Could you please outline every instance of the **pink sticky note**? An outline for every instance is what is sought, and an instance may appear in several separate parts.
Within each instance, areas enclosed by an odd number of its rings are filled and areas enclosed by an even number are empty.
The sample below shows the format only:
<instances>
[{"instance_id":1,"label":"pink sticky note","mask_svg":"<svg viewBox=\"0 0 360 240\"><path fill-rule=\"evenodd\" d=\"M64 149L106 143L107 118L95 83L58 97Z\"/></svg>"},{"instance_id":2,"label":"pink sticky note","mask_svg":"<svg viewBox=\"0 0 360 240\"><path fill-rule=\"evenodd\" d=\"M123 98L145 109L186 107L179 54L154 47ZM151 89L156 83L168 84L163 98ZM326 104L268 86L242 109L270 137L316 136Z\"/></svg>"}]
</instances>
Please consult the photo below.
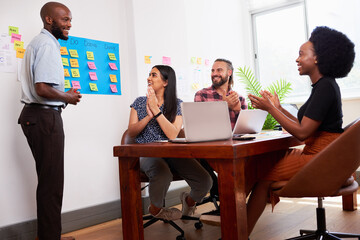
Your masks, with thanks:
<instances>
[{"instance_id":1,"label":"pink sticky note","mask_svg":"<svg viewBox=\"0 0 360 240\"><path fill-rule=\"evenodd\" d=\"M115 63L109 63L110 68L113 70L117 70L117 67Z\"/></svg>"},{"instance_id":2,"label":"pink sticky note","mask_svg":"<svg viewBox=\"0 0 360 240\"><path fill-rule=\"evenodd\" d=\"M80 82L78 81L72 81L72 87L77 89L81 89Z\"/></svg>"},{"instance_id":3,"label":"pink sticky note","mask_svg":"<svg viewBox=\"0 0 360 240\"><path fill-rule=\"evenodd\" d=\"M110 84L111 91L114 93L118 92L116 85Z\"/></svg>"},{"instance_id":4,"label":"pink sticky note","mask_svg":"<svg viewBox=\"0 0 360 240\"><path fill-rule=\"evenodd\" d=\"M205 59L205 64L206 66L210 65L210 63L209 59Z\"/></svg>"},{"instance_id":5,"label":"pink sticky note","mask_svg":"<svg viewBox=\"0 0 360 240\"><path fill-rule=\"evenodd\" d=\"M89 72L90 79L93 80L98 80L96 73L97 72Z\"/></svg>"},{"instance_id":6,"label":"pink sticky note","mask_svg":"<svg viewBox=\"0 0 360 240\"><path fill-rule=\"evenodd\" d=\"M95 63L93 62L87 62L89 69L96 69Z\"/></svg>"},{"instance_id":7,"label":"pink sticky note","mask_svg":"<svg viewBox=\"0 0 360 240\"><path fill-rule=\"evenodd\" d=\"M14 43L14 41L21 41L21 35L14 33L12 33L11 36L11 43Z\"/></svg>"},{"instance_id":8,"label":"pink sticky note","mask_svg":"<svg viewBox=\"0 0 360 240\"><path fill-rule=\"evenodd\" d=\"M172 58L168 57L163 56L163 61L162 59L163 64L170 65L171 65L171 59Z\"/></svg>"}]
</instances>

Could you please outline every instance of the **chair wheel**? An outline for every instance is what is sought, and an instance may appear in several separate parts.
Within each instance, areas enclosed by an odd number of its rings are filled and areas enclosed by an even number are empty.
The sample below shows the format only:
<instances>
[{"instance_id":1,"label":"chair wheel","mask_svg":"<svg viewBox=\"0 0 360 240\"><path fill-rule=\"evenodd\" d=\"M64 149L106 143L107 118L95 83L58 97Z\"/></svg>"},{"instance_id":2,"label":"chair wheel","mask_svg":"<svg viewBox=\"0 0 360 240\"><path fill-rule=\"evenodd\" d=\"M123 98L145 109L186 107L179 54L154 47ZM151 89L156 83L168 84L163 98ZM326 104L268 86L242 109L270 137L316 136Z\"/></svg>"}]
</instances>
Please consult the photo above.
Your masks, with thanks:
<instances>
[{"instance_id":1,"label":"chair wheel","mask_svg":"<svg viewBox=\"0 0 360 240\"><path fill-rule=\"evenodd\" d=\"M200 220L198 223L197 221L194 225L196 229L201 229L203 226L203 224Z\"/></svg>"},{"instance_id":2,"label":"chair wheel","mask_svg":"<svg viewBox=\"0 0 360 240\"><path fill-rule=\"evenodd\" d=\"M182 235L180 235L176 237L176 240L186 240L184 236Z\"/></svg>"}]
</instances>

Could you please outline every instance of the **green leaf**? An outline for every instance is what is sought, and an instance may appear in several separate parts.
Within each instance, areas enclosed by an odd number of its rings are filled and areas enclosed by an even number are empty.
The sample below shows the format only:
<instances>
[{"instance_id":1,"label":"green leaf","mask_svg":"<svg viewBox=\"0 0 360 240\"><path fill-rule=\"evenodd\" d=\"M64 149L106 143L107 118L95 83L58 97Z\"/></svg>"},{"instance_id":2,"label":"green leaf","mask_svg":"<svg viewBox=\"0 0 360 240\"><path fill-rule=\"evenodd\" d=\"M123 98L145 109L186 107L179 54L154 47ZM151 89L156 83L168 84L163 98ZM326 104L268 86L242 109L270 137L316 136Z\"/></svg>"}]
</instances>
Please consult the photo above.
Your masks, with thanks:
<instances>
[{"instance_id":1,"label":"green leaf","mask_svg":"<svg viewBox=\"0 0 360 240\"><path fill-rule=\"evenodd\" d=\"M244 66L243 68L239 67L235 73L239 78L240 82L243 84L247 94L252 94L261 97L259 91L263 89L259 81L255 77L253 73L249 67ZM292 90L291 83L285 80L280 78L280 79L265 88L272 93L276 92L278 96L281 104ZM272 129L279 123L271 116L273 115L268 114L264 124L263 129ZM248 97L246 97L248 104L248 109L255 109L251 106L251 102Z\"/></svg>"}]
</instances>

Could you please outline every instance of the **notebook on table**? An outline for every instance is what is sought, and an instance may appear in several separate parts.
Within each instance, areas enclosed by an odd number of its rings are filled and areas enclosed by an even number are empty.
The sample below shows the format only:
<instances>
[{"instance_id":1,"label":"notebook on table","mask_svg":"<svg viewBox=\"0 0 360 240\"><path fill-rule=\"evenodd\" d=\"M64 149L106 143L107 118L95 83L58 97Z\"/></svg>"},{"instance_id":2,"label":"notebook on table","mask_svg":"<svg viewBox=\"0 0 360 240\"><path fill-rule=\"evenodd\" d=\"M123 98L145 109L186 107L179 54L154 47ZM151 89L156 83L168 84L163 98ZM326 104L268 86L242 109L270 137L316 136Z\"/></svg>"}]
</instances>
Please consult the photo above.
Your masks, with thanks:
<instances>
[{"instance_id":1,"label":"notebook on table","mask_svg":"<svg viewBox=\"0 0 360 240\"><path fill-rule=\"evenodd\" d=\"M266 111L261 110L257 109L254 109L250 110L241 110L238 116L235 126L233 130L233 139L236 139L241 137L246 134L255 134L260 132L261 131L265 121L268 114L268 112ZM249 137L248 135L245 137Z\"/></svg>"},{"instance_id":2,"label":"notebook on table","mask_svg":"<svg viewBox=\"0 0 360 240\"><path fill-rule=\"evenodd\" d=\"M230 120L227 103L224 101L216 101L212 102L182 102L181 104L183 120L183 123L185 138L176 138L168 141L173 142L179 142L183 143L192 142L213 141L220 140L227 140L232 137L232 133Z\"/></svg>"}]
</instances>

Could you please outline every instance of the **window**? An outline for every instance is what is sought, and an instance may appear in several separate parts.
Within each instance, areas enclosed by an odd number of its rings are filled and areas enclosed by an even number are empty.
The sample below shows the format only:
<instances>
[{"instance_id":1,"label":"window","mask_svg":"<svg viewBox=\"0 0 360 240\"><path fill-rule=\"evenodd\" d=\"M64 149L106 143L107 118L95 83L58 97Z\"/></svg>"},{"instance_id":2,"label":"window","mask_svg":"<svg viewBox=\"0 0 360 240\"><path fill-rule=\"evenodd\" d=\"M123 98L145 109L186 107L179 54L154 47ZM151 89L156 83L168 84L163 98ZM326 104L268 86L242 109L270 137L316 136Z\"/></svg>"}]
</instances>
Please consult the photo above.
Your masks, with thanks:
<instances>
[{"instance_id":1,"label":"window","mask_svg":"<svg viewBox=\"0 0 360 240\"><path fill-rule=\"evenodd\" d=\"M293 90L290 97L285 101L295 103L306 101L311 88L308 76L298 76L297 66L295 61L298 55L299 47L307 40L313 29L317 26L327 26L345 33L355 44L355 51L360 54L360 32L356 29L360 20L360 15L355 13L360 7L360 1L356 0L349 0L345 2L337 0L313 0L309 1L301 0L288 1L284 0L279 4L279 0L267 1L267 6L261 5L261 0L248 0L251 2L255 2L259 5L249 3L249 6L264 7L259 11L252 11L253 36L254 41L255 61L255 70L257 78L261 81L262 85L266 86L271 82L275 81L281 78L291 82ZM360 57L357 53L353 69L346 78L338 79L337 81L341 89L343 99L344 98L360 97ZM276 3L277 5L269 5L269 2Z\"/></svg>"}]
</instances>

